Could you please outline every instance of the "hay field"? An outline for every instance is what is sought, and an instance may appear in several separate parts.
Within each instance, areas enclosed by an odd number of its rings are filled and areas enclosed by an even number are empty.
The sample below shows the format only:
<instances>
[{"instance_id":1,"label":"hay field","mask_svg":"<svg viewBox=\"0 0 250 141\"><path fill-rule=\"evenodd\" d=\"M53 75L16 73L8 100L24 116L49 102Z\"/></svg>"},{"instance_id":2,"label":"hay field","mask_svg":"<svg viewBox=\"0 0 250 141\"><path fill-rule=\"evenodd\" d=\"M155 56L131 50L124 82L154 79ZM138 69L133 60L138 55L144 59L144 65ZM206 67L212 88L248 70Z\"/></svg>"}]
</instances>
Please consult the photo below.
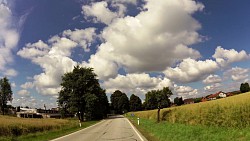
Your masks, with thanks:
<instances>
[{"instance_id":1,"label":"hay field","mask_svg":"<svg viewBox=\"0 0 250 141\"><path fill-rule=\"evenodd\" d=\"M163 109L161 111L161 120L166 121L172 123L182 123L192 125L202 125L211 126L224 127L241 128L250 127L250 92L242 94L238 95L220 99L211 101L194 104L184 105L182 106ZM152 110L149 111L134 112L135 116L150 119L156 119L157 114L157 110Z\"/></svg>"},{"instance_id":2,"label":"hay field","mask_svg":"<svg viewBox=\"0 0 250 141\"><path fill-rule=\"evenodd\" d=\"M66 125L70 124L70 122L69 120L57 119L37 119L25 118L21 118L6 116L2 116L1 114L0 119L0 136L16 136L25 135L29 133L41 132L46 131L57 129L59 129Z\"/></svg>"}]
</instances>

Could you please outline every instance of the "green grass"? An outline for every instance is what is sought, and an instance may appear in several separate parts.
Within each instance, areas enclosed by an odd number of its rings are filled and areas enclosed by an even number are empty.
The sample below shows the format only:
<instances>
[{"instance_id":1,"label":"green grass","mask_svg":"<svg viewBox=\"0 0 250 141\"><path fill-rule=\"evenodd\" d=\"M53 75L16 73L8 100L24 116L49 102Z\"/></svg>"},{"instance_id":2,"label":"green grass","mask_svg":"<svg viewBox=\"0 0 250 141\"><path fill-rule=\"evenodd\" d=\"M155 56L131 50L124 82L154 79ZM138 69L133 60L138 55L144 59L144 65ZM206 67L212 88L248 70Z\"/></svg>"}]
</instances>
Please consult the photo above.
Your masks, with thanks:
<instances>
[{"instance_id":1,"label":"green grass","mask_svg":"<svg viewBox=\"0 0 250 141\"><path fill-rule=\"evenodd\" d=\"M138 120L134 117L129 117L129 118L134 124L149 141L249 141L250 139L250 128L239 129L235 128L217 127L198 125L188 125L177 123L170 123L165 121L160 123L156 123L155 120L141 118L140 121L140 125L138 126L136 125L137 121Z\"/></svg>"},{"instance_id":2,"label":"green grass","mask_svg":"<svg viewBox=\"0 0 250 141\"><path fill-rule=\"evenodd\" d=\"M141 132L150 140L155 141L221 141L250 141L250 92L239 95L201 103L185 105L181 106L163 109L162 108L160 116L161 122L156 124L157 110L134 112L135 117L128 117L136 124L136 117L140 117L141 121L140 127L136 125ZM131 116L131 113L126 114Z\"/></svg>"},{"instance_id":3,"label":"green grass","mask_svg":"<svg viewBox=\"0 0 250 141\"><path fill-rule=\"evenodd\" d=\"M78 120L74 119L27 119L12 117L4 116L0 116L0 128L2 135L0 135L0 141L45 141L53 139L82 129L94 124L98 122L99 121L93 121L83 122L81 128L79 127ZM3 131L5 130L6 132Z\"/></svg>"},{"instance_id":4,"label":"green grass","mask_svg":"<svg viewBox=\"0 0 250 141\"><path fill-rule=\"evenodd\" d=\"M198 103L196 104L192 104L175 107L163 109L161 111L161 121L167 121L171 123L182 123L192 125L202 125L211 126L241 128L245 128L250 126L250 93L247 93L239 95L212 101ZM156 120L157 112L155 109L150 111L134 112L136 116L148 119L152 119Z\"/></svg>"}]
</instances>

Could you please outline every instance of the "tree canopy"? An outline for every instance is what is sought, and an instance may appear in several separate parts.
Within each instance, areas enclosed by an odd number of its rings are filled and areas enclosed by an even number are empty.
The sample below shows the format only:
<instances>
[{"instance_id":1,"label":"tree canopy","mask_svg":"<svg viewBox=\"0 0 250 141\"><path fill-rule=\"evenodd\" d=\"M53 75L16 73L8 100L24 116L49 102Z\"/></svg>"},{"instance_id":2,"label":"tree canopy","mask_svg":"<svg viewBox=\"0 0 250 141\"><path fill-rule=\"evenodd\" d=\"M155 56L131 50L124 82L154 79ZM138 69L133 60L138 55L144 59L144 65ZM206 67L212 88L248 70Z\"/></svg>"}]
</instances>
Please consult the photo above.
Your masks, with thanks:
<instances>
[{"instance_id":1,"label":"tree canopy","mask_svg":"<svg viewBox=\"0 0 250 141\"><path fill-rule=\"evenodd\" d=\"M178 105L179 106L183 104L184 104L183 98L182 97L178 98L180 97L176 97L174 100L174 104Z\"/></svg>"},{"instance_id":2,"label":"tree canopy","mask_svg":"<svg viewBox=\"0 0 250 141\"><path fill-rule=\"evenodd\" d=\"M7 102L10 101L12 101L12 97L13 93L12 94L11 86L8 79L5 77L1 79L0 80L0 104L2 113L4 116L6 105L7 107Z\"/></svg>"},{"instance_id":3,"label":"tree canopy","mask_svg":"<svg viewBox=\"0 0 250 141\"><path fill-rule=\"evenodd\" d=\"M138 111L142 110L142 104L141 99L137 96L133 94L130 96L129 107L130 107L130 111Z\"/></svg>"},{"instance_id":4,"label":"tree canopy","mask_svg":"<svg viewBox=\"0 0 250 141\"><path fill-rule=\"evenodd\" d=\"M250 90L249 84L246 82L247 83L242 83L240 87L240 90L242 93L249 92Z\"/></svg>"},{"instance_id":5,"label":"tree canopy","mask_svg":"<svg viewBox=\"0 0 250 141\"><path fill-rule=\"evenodd\" d=\"M96 79L97 75L94 73L92 68L88 68L77 66L75 67L74 67L73 71L67 73L62 76L62 82L61 84L62 88L60 92L59 93L58 102L62 115L69 114L74 114L76 113L79 119L79 120L83 121L84 116L89 119L102 118L107 114L108 110L108 102L107 97L104 90L101 88L97 78Z\"/></svg>"},{"instance_id":6,"label":"tree canopy","mask_svg":"<svg viewBox=\"0 0 250 141\"><path fill-rule=\"evenodd\" d=\"M111 96L111 106L116 114L122 114L124 112L128 112L129 110L129 100L126 94L121 92L122 91L116 90Z\"/></svg>"}]
</instances>

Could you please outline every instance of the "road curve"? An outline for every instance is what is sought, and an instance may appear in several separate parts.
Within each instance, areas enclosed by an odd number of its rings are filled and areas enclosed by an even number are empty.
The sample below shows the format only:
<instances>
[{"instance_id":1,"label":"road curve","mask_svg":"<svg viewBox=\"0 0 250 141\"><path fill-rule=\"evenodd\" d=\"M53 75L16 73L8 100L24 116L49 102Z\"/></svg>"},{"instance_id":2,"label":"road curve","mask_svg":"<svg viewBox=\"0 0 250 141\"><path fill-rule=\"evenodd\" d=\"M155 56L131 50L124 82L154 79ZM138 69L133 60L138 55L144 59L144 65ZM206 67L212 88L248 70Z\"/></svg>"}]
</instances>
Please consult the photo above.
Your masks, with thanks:
<instances>
[{"instance_id":1,"label":"road curve","mask_svg":"<svg viewBox=\"0 0 250 141\"><path fill-rule=\"evenodd\" d=\"M127 120L129 119L122 117L124 116L114 116L112 117L104 120L100 122L95 125L90 127L62 137L52 140L53 141L147 141L147 139L141 135L137 129Z\"/></svg>"}]
</instances>

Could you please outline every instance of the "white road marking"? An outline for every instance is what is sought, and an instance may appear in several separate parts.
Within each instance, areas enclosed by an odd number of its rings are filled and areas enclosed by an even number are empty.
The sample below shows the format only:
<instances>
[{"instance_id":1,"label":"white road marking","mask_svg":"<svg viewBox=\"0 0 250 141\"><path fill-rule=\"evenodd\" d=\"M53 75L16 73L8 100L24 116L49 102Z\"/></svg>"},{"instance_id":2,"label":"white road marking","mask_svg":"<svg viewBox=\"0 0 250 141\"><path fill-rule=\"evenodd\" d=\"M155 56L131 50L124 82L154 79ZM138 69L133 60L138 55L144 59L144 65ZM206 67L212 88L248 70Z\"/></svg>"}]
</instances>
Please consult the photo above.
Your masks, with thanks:
<instances>
[{"instance_id":1,"label":"white road marking","mask_svg":"<svg viewBox=\"0 0 250 141\"><path fill-rule=\"evenodd\" d=\"M95 124L83 129L76 132L74 132L70 134L64 136L51 140L52 141L56 141L64 138L70 136L74 134L76 134L80 132L90 128L98 125L104 122L106 120L104 120L100 122Z\"/></svg>"},{"instance_id":2,"label":"white road marking","mask_svg":"<svg viewBox=\"0 0 250 141\"><path fill-rule=\"evenodd\" d=\"M141 141L145 141L144 140L141 136L137 131L130 121L126 118L129 123L132 127L133 129L141 140Z\"/></svg>"}]
</instances>

